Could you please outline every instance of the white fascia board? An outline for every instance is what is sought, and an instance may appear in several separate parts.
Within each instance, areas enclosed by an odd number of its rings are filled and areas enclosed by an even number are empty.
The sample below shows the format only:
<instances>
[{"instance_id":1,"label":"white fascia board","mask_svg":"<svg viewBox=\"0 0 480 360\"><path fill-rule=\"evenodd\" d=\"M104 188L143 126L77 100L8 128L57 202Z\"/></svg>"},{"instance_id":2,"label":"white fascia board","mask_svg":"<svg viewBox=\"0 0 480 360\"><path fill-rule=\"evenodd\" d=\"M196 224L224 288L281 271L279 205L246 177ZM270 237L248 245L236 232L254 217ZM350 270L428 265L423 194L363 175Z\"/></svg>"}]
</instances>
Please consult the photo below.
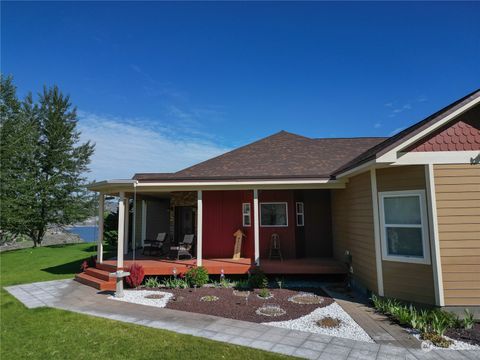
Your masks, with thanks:
<instances>
[{"instance_id":1,"label":"white fascia board","mask_svg":"<svg viewBox=\"0 0 480 360\"><path fill-rule=\"evenodd\" d=\"M421 139L444 125L450 121L454 119L466 111L470 109L476 105L480 103L480 97L477 97L455 111L445 117L439 121L413 136L395 147L376 159L377 163L388 163L395 162L397 159L398 152Z\"/></svg>"},{"instance_id":2,"label":"white fascia board","mask_svg":"<svg viewBox=\"0 0 480 360\"><path fill-rule=\"evenodd\" d=\"M398 159L390 164L392 165L415 165L438 164L451 164L480 163L480 151L433 151L431 152L419 152L399 153Z\"/></svg>"}]
</instances>

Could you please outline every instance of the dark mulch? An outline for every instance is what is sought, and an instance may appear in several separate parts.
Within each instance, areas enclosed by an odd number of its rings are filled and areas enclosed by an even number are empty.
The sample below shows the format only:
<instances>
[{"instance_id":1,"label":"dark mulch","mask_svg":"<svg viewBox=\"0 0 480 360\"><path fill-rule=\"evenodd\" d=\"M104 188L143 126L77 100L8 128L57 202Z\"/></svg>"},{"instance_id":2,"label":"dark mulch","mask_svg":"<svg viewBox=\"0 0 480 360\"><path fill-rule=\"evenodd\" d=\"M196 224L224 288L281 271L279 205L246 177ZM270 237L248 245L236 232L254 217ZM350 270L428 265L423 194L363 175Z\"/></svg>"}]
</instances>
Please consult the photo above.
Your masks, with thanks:
<instances>
[{"instance_id":1,"label":"dark mulch","mask_svg":"<svg viewBox=\"0 0 480 360\"><path fill-rule=\"evenodd\" d=\"M447 336L453 339L457 340L476 345L480 345L480 323L476 323L473 328L468 330L464 329L448 329L445 334Z\"/></svg>"},{"instance_id":2,"label":"dark mulch","mask_svg":"<svg viewBox=\"0 0 480 360\"><path fill-rule=\"evenodd\" d=\"M327 306L334 302L331 298L319 289L303 289L299 290L281 289L271 289L270 291L275 297L265 300L257 297L258 290L252 291L248 299L248 306L244 297L236 296L233 293L233 289L217 288L200 288L196 289L161 289L173 293L177 300L170 300L166 308L205 314L259 323L261 322L280 321L295 319L308 314L317 308ZM323 297L324 301L320 304L294 304L287 299L302 292L308 292ZM272 305L280 307L287 312L285 315L273 317L264 316L256 314L256 310L265 305ZM212 302L200 301L201 296L211 295L217 296L220 300Z\"/></svg>"}]
</instances>

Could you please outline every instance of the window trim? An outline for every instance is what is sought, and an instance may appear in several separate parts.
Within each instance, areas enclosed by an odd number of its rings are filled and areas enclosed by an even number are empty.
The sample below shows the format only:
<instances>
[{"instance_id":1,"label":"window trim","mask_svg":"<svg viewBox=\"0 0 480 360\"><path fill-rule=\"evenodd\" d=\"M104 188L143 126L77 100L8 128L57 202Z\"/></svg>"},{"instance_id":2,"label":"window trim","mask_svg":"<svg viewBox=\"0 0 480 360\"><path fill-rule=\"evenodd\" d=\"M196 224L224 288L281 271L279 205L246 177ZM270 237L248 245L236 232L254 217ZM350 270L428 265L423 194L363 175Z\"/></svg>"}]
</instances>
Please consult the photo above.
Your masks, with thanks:
<instances>
[{"instance_id":1,"label":"window trim","mask_svg":"<svg viewBox=\"0 0 480 360\"><path fill-rule=\"evenodd\" d=\"M304 215L305 211L304 206L304 202L297 202L295 203L296 217L296 226L299 227L304 227L305 223ZM298 205L300 205L301 203L302 210L300 213L298 210ZM301 225L298 220L299 218L300 215L302 220Z\"/></svg>"},{"instance_id":2,"label":"window trim","mask_svg":"<svg viewBox=\"0 0 480 360\"><path fill-rule=\"evenodd\" d=\"M388 261L431 265L428 216L427 212L425 190L406 190L404 191L396 191L378 192L379 198L379 202L380 232L382 252L382 260ZM401 255L388 255L387 232L387 225L391 227L420 228L422 229L422 236L423 258L417 257ZM419 197L420 205L420 216L421 224L418 225L414 224L385 224L385 216L384 199L391 197L411 197L413 196Z\"/></svg>"},{"instance_id":3,"label":"window trim","mask_svg":"<svg viewBox=\"0 0 480 360\"><path fill-rule=\"evenodd\" d=\"M242 203L242 223L243 227L251 227L251 206L250 202L244 202L246 203ZM245 222L245 217L248 216L249 222L250 223L246 225ZM245 205L248 205L248 212L245 212Z\"/></svg>"},{"instance_id":4,"label":"window trim","mask_svg":"<svg viewBox=\"0 0 480 360\"><path fill-rule=\"evenodd\" d=\"M259 207L260 212L259 210L260 216L259 223L260 227L268 227L272 228L277 227L282 227L280 228L288 227L288 202L260 202ZM263 225L262 222L262 205L269 205L272 204L283 204L285 205L286 215L286 225Z\"/></svg>"}]
</instances>

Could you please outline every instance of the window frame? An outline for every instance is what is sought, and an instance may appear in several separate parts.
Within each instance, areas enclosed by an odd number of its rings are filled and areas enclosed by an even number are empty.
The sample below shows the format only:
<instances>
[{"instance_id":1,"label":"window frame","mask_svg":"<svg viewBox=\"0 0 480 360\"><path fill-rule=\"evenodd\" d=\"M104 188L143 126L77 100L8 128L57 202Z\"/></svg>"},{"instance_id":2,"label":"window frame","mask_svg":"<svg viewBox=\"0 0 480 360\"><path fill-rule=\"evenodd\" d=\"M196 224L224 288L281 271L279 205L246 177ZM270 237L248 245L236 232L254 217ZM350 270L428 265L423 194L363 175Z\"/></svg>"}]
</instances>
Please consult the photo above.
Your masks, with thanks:
<instances>
[{"instance_id":1,"label":"window frame","mask_svg":"<svg viewBox=\"0 0 480 360\"><path fill-rule=\"evenodd\" d=\"M260 227L268 227L272 228L277 227L282 227L280 228L288 227L288 222L289 224L288 217L288 202L261 202L259 205L259 209L260 215L259 217ZM262 224L262 205L270 205L273 204L283 204L285 205L286 217L286 225L266 225Z\"/></svg>"},{"instance_id":2,"label":"window frame","mask_svg":"<svg viewBox=\"0 0 480 360\"><path fill-rule=\"evenodd\" d=\"M246 203L242 203L242 223L243 227L251 227L251 203L249 202L244 202ZM247 225L245 224L245 220L246 216L248 216L249 222L249 224ZM248 212L245 211L246 205L248 205Z\"/></svg>"},{"instance_id":3,"label":"window frame","mask_svg":"<svg viewBox=\"0 0 480 360\"><path fill-rule=\"evenodd\" d=\"M296 217L296 226L299 227L304 227L305 223L304 213L305 214L304 202L297 202L295 203ZM301 205L302 209L302 210L300 213L298 210L298 206ZM301 216L302 221L300 225L299 220L299 216Z\"/></svg>"},{"instance_id":4,"label":"window frame","mask_svg":"<svg viewBox=\"0 0 480 360\"><path fill-rule=\"evenodd\" d=\"M378 192L379 205L380 231L382 254L382 260L388 261L431 265L430 252L429 225L427 212L425 190L407 190L403 191L396 191ZM387 227L419 228L421 229L422 239L423 257L418 257L403 255L394 255L388 254ZM384 202L385 198L398 197L413 197L411 196L418 197L420 204L420 224L385 224L385 209Z\"/></svg>"}]
</instances>

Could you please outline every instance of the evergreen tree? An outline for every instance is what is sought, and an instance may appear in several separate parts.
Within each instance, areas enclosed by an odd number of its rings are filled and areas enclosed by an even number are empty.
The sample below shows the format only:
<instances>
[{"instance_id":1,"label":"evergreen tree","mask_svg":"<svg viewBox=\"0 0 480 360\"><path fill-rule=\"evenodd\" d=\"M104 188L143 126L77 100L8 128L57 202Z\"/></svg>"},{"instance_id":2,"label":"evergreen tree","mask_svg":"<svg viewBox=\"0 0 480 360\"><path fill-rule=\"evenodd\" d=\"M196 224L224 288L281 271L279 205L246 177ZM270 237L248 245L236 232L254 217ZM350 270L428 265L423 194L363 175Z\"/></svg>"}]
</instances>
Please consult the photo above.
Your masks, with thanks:
<instances>
[{"instance_id":1,"label":"evergreen tree","mask_svg":"<svg viewBox=\"0 0 480 360\"><path fill-rule=\"evenodd\" d=\"M80 132L76 129L77 123L76 109L72 107L68 96L64 96L57 87L45 88L39 96L38 104L34 104L30 95L19 107L11 79L2 80L1 106L2 118L1 132L2 140L1 159L2 163L1 216L1 229L12 233L28 235L34 242L35 246L40 244L49 225L66 225L83 220L91 214L91 204L93 197L89 196L85 188L86 180L84 175L88 170L88 166L95 147L89 142L80 144Z\"/></svg>"}]
</instances>

